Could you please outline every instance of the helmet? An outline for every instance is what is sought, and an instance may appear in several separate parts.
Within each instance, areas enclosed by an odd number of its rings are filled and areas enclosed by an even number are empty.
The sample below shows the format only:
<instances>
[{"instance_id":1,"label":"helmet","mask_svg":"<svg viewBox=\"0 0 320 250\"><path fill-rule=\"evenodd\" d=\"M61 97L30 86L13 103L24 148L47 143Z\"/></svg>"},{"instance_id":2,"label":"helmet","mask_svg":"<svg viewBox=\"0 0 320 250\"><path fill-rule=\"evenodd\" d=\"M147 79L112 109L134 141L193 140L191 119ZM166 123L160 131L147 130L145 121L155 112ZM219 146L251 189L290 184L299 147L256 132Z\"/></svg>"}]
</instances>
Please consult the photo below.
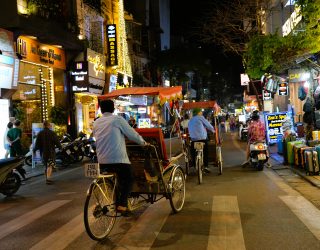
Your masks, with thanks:
<instances>
[{"instance_id":1,"label":"helmet","mask_svg":"<svg viewBox=\"0 0 320 250\"><path fill-rule=\"evenodd\" d=\"M260 116L259 115L259 111L258 110L254 110L251 115L252 120L256 121L259 120Z\"/></svg>"},{"instance_id":2,"label":"helmet","mask_svg":"<svg viewBox=\"0 0 320 250\"><path fill-rule=\"evenodd\" d=\"M193 111L193 116L199 115L197 114L202 110L199 108L194 108Z\"/></svg>"}]
</instances>

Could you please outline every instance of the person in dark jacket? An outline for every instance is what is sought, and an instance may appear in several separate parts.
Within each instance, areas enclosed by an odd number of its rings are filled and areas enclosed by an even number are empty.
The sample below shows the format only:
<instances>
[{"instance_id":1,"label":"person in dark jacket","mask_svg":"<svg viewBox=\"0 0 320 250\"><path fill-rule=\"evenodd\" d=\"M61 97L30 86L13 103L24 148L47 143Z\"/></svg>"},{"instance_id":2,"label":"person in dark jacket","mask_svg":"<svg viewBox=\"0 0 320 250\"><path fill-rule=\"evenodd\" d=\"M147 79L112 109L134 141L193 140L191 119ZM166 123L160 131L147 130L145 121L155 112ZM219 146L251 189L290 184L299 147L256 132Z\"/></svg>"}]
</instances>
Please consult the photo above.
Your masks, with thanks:
<instances>
[{"instance_id":1,"label":"person in dark jacket","mask_svg":"<svg viewBox=\"0 0 320 250\"><path fill-rule=\"evenodd\" d=\"M20 120L16 120L14 123L14 127L7 132L7 139L11 146L10 147L10 157L15 157L24 155L23 154L23 152L21 143L22 131L20 127L21 123Z\"/></svg>"},{"instance_id":2,"label":"person in dark jacket","mask_svg":"<svg viewBox=\"0 0 320 250\"><path fill-rule=\"evenodd\" d=\"M61 149L62 147L58 137L55 132L50 129L51 125L48 121L44 121L43 124L44 129L38 133L33 151L34 153L38 150L40 150L40 154L42 158L43 163L45 166L46 183L48 184L52 184L53 183L51 179L52 171L52 169L55 165L55 148L56 146Z\"/></svg>"}]
</instances>

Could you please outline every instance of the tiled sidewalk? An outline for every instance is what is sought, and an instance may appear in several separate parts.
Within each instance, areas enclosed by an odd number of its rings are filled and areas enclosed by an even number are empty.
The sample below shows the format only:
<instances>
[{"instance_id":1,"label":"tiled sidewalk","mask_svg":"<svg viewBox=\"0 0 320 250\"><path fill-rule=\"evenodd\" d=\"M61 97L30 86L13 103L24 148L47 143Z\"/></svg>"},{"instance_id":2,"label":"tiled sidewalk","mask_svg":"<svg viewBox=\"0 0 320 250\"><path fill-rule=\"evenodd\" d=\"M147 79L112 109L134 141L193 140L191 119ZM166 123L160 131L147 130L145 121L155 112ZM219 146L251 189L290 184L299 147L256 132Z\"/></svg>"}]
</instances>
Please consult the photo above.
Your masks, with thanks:
<instances>
[{"instance_id":1,"label":"tiled sidewalk","mask_svg":"<svg viewBox=\"0 0 320 250\"><path fill-rule=\"evenodd\" d=\"M289 165L283 165L283 156L277 153L277 145L273 145L268 148L270 148L270 152L271 158L275 160L278 164L274 165L273 168L278 169L279 167L283 167L291 169L294 172L309 182L313 185L319 187L320 189L320 177L319 175L315 176L311 176L307 175L305 171L302 169L295 166Z\"/></svg>"},{"instance_id":2,"label":"tiled sidewalk","mask_svg":"<svg viewBox=\"0 0 320 250\"><path fill-rule=\"evenodd\" d=\"M26 165L24 165L24 169L25 169L27 173L26 178L28 179L34 177L39 176L44 174L44 166L42 164L38 164L33 167Z\"/></svg>"}]
</instances>

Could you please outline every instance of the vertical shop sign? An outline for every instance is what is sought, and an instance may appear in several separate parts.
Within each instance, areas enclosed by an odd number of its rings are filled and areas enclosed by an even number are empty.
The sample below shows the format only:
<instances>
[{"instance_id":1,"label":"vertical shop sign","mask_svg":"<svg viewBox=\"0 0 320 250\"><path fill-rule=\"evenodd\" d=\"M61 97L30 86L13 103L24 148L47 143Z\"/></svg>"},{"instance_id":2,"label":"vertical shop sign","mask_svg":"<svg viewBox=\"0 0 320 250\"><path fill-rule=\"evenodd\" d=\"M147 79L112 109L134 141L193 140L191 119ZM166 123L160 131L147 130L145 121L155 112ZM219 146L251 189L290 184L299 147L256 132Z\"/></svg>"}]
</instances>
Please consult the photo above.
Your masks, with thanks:
<instances>
[{"instance_id":1,"label":"vertical shop sign","mask_svg":"<svg viewBox=\"0 0 320 250\"><path fill-rule=\"evenodd\" d=\"M264 89L262 94L263 96L263 100L271 100L272 98L271 93L265 90Z\"/></svg>"},{"instance_id":2,"label":"vertical shop sign","mask_svg":"<svg viewBox=\"0 0 320 250\"><path fill-rule=\"evenodd\" d=\"M116 25L114 24L109 24L111 25L107 25L107 44L108 62L109 66L114 66L118 64L117 57L117 46L116 29Z\"/></svg>"},{"instance_id":3,"label":"vertical shop sign","mask_svg":"<svg viewBox=\"0 0 320 250\"><path fill-rule=\"evenodd\" d=\"M287 115L287 113L283 112L279 112L275 113L271 113L265 114L265 119L267 138L267 142L268 144L272 144L277 142L277 136L278 134L282 134L282 124Z\"/></svg>"},{"instance_id":4,"label":"vertical shop sign","mask_svg":"<svg viewBox=\"0 0 320 250\"><path fill-rule=\"evenodd\" d=\"M71 74L72 90L74 92L85 92L89 91L88 72L88 62L86 61L82 61L84 62L75 62L70 73Z\"/></svg>"},{"instance_id":5,"label":"vertical shop sign","mask_svg":"<svg viewBox=\"0 0 320 250\"><path fill-rule=\"evenodd\" d=\"M288 85L285 81L284 83L281 83L279 84L278 93L279 96L287 96L288 94Z\"/></svg>"}]
</instances>

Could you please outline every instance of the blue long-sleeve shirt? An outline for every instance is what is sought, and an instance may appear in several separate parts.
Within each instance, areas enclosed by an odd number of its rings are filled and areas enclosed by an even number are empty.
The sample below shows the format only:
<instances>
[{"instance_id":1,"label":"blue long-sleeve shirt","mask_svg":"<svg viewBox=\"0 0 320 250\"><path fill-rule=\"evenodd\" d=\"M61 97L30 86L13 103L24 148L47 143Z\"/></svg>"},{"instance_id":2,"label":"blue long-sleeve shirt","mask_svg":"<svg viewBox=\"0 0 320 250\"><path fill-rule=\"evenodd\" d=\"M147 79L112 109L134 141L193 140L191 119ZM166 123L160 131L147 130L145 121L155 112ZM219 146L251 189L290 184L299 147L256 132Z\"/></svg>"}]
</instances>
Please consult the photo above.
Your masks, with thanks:
<instances>
[{"instance_id":1,"label":"blue long-sleeve shirt","mask_svg":"<svg viewBox=\"0 0 320 250\"><path fill-rule=\"evenodd\" d=\"M207 131L206 129L210 130L214 133L215 132L213 126L209 123L210 122L203 117L204 116L197 115L192 117L188 124L188 128L190 137L192 141L205 140L207 139Z\"/></svg>"},{"instance_id":2,"label":"blue long-sleeve shirt","mask_svg":"<svg viewBox=\"0 0 320 250\"><path fill-rule=\"evenodd\" d=\"M106 112L99 118L94 122L93 127L93 134L96 140L96 149L98 162L101 164L106 164L121 163L130 164L130 162L126 150L125 137L141 145L145 144L144 140L128 123L124 118L110 113Z\"/></svg>"}]
</instances>

